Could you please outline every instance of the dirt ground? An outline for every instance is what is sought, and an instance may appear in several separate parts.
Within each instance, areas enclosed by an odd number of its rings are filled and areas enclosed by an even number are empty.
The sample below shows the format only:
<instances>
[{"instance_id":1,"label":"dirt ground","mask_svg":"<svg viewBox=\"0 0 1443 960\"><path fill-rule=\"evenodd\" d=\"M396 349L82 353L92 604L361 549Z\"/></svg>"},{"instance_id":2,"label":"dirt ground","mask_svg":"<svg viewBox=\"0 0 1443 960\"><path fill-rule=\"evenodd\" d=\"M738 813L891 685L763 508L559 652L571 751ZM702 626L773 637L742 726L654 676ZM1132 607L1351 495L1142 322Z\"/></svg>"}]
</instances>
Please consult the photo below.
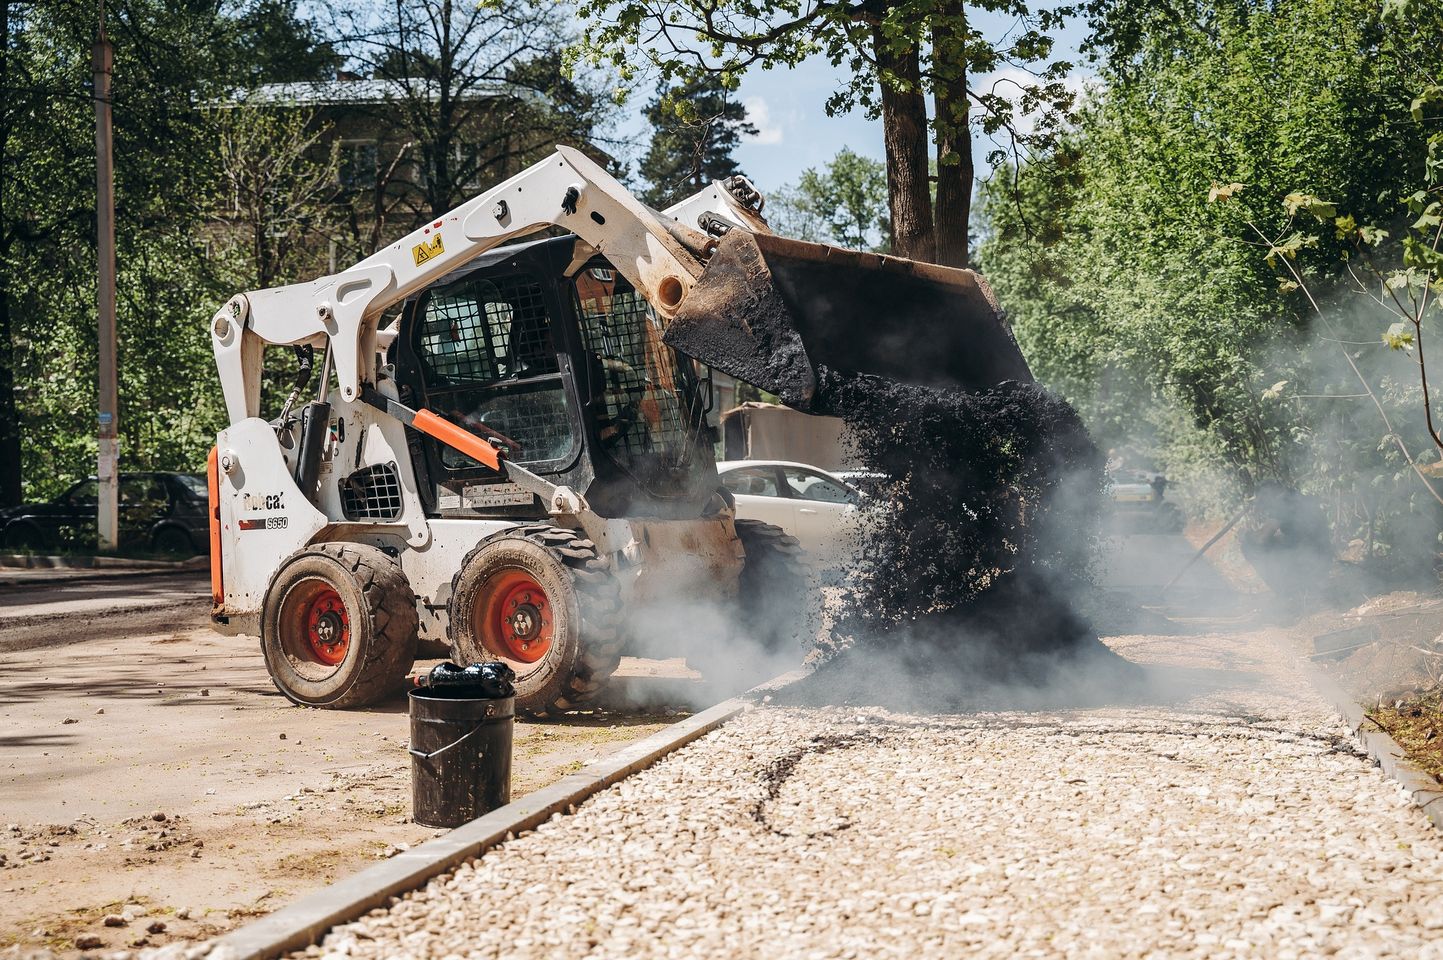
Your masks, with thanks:
<instances>
[{"instance_id":1,"label":"dirt ground","mask_svg":"<svg viewBox=\"0 0 1443 960\"><path fill-rule=\"evenodd\" d=\"M293 708L273 690L253 639L221 637L189 606L175 606L108 612L106 603L66 617L37 618L18 608L54 603L52 595L18 599L0 600L0 959L48 949L61 956L77 956L77 943L102 952L204 939L235 927L438 832L412 823L404 703L356 713ZM1259 615L1260 595L1237 588L1206 558L1162 599L1161 590L1196 548L1186 537L1136 537L1121 542L1110 568L1104 633L1131 642L1130 652L1197 632L1247 632L1266 622L1304 654L1315 638L1358 626L1341 610L1302 619ZM668 706L699 696L698 683L681 661L628 661L606 710L572 716L565 723L517 724L513 796L520 796L675 720L685 709ZM1420 638L1432 626L1398 617L1418 599L1394 598L1360 613L1386 616Z\"/></svg>"},{"instance_id":2,"label":"dirt ground","mask_svg":"<svg viewBox=\"0 0 1443 960\"><path fill-rule=\"evenodd\" d=\"M173 629L157 632L147 619L97 613L81 621L52 618L0 636L0 780L0 956L20 955L38 948L73 956L77 942L111 950L211 937L440 832L411 822L407 716L404 700L366 711L321 711L292 707L271 686L253 638L220 636L190 614L173 616ZM559 722L516 724L512 797L540 787L685 715L683 708L653 707L649 711L584 712ZM679 702L673 692L695 682L682 661L625 661L613 703L626 699ZM97 639L97 625L109 622L113 636ZM66 632L91 639L67 644Z\"/></svg>"}]
</instances>

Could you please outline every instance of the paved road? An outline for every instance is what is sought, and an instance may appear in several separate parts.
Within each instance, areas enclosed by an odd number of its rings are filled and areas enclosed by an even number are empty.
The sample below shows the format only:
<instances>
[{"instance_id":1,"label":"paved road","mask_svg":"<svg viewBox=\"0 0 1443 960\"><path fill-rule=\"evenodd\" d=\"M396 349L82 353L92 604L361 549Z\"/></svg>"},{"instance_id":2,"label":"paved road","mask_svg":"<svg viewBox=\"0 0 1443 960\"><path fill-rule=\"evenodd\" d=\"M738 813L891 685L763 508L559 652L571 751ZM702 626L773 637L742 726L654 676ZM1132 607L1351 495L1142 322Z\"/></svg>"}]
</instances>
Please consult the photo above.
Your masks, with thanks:
<instances>
[{"instance_id":1,"label":"paved road","mask_svg":"<svg viewBox=\"0 0 1443 960\"><path fill-rule=\"evenodd\" d=\"M1197 548L1180 534L1114 534L1104 537L1101 553L1102 584L1107 588L1137 592L1156 593L1181 573L1181 577L1172 590L1182 594L1191 591L1231 592L1228 583L1209 562L1206 554L1189 567L1188 563L1196 554Z\"/></svg>"},{"instance_id":2,"label":"paved road","mask_svg":"<svg viewBox=\"0 0 1443 960\"><path fill-rule=\"evenodd\" d=\"M761 708L587 802L575 815L555 820L325 938L324 955L354 957L1000 957L1443 957L1443 840L1395 784L1354 749L1341 724L1299 675L1282 630L1115 638L1111 645L1148 669L1150 682L1114 707L1067 708L1074 691L1058 690L1055 710L910 716L866 708Z\"/></svg>"},{"instance_id":3,"label":"paved road","mask_svg":"<svg viewBox=\"0 0 1443 960\"><path fill-rule=\"evenodd\" d=\"M29 578L21 582L11 577L0 583L0 652L54 646L126 634L198 628L209 625L209 586L206 574L169 572L152 575L91 575L79 577Z\"/></svg>"}]
</instances>

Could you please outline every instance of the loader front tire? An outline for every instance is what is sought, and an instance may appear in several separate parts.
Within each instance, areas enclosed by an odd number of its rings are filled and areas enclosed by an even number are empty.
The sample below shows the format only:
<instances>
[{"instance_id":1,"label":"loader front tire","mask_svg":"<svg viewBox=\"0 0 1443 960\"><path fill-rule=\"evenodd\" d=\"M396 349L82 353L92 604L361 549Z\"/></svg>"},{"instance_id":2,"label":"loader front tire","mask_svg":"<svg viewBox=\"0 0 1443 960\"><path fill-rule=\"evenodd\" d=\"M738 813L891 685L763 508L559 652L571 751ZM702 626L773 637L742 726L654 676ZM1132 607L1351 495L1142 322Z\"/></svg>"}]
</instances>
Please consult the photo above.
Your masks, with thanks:
<instances>
[{"instance_id":1,"label":"loader front tire","mask_svg":"<svg viewBox=\"0 0 1443 960\"><path fill-rule=\"evenodd\" d=\"M351 708L373 704L401 692L417 646L418 621L414 595L400 566L382 551L366 544L326 543L304 549L289 557L271 580L262 611L261 642L267 668L276 686L286 697L301 706Z\"/></svg>"},{"instance_id":2,"label":"loader front tire","mask_svg":"<svg viewBox=\"0 0 1443 960\"><path fill-rule=\"evenodd\" d=\"M462 664L501 659L516 671L516 710L535 717L558 716L593 697L619 664L622 641L619 585L591 541L575 531L541 523L522 525L488 537L467 555L453 580L448 608L453 659Z\"/></svg>"},{"instance_id":3,"label":"loader front tire","mask_svg":"<svg viewBox=\"0 0 1443 960\"><path fill-rule=\"evenodd\" d=\"M738 519L734 521L737 536L745 550L745 564L739 578L739 602L742 624L768 652L800 651L805 644L807 627L811 620L812 592L803 549L797 539L778 526L757 520Z\"/></svg>"}]
</instances>

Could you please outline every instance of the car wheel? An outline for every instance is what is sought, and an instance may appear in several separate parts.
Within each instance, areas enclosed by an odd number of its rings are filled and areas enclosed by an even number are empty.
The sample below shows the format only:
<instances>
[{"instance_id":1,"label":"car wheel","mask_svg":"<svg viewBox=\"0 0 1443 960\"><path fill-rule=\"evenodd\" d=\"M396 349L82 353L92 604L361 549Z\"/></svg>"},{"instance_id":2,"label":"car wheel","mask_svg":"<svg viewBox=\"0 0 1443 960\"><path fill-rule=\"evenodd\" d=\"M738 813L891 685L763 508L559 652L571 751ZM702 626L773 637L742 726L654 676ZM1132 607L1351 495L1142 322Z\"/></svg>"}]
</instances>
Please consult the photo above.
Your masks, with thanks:
<instances>
[{"instance_id":1,"label":"car wheel","mask_svg":"<svg viewBox=\"0 0 1443 960\"><path fill-rule=\"evenodd\" d=\"M193 556L197 553L189 535L183 530L173 527L165 527L152 536L151 547L153 552L170 556L185 557Z\"/></svg>"},{"instance_id":2,"label":"car wheel","mask_svg":"<svg viewBox=\"0 0 1443 960\"><path fill-rule=\"evenodd\" d=\"M46 539L42 531L34 524L22 521L13 523L6 527L4 531L3 542L4 548L9 551L39 553L46 548Z\"/></svg>"}]
</instances>

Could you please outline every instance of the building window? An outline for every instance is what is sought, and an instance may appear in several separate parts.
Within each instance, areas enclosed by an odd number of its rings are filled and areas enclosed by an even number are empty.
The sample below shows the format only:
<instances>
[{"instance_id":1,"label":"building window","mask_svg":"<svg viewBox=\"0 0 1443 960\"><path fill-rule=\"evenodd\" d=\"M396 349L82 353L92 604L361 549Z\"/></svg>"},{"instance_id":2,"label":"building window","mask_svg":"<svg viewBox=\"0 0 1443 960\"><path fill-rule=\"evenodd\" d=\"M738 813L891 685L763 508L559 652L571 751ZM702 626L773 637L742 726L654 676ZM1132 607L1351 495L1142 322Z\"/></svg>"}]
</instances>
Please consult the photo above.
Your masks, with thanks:
<instances>
[{"instance_id":1,"label":"building window","mask_svg":"<svg viewBox=\"0 0 1443 960\"><path fill-rule=\"evenodd\" d=\"M341 141L339 149L338 179L341 187L351 189L369 189L375 186L378 173L378 160L377 145L374 140Z\"/></svg>"}]
</instances>

